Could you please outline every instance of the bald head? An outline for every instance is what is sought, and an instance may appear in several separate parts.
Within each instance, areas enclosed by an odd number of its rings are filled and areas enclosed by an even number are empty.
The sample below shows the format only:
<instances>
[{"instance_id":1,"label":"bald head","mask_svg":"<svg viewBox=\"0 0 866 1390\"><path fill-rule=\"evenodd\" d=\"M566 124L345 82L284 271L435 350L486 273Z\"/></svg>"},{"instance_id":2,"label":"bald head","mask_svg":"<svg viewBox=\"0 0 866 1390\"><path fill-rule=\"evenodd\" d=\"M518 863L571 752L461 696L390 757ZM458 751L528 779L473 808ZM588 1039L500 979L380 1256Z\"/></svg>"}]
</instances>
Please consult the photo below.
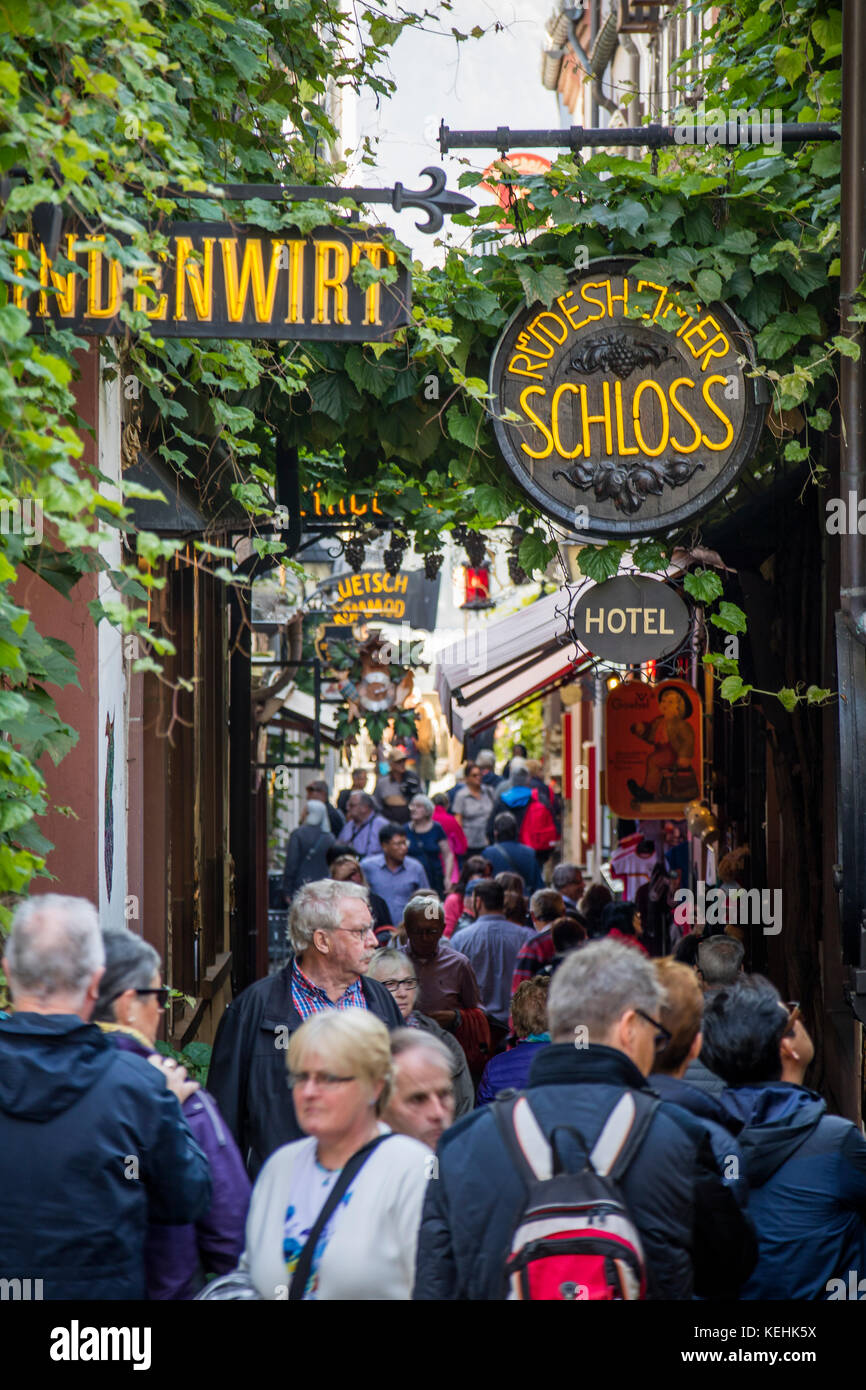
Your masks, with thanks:
<instances>
[{"instance_id":1,"label":"bald head","mask_svg":"<svg viewBox=\"0 0 866 1390\"><path fill-rule=\"evenodd\" d=\"M91 1016L105 962L104 946L96 908L85 899L49 894L35 896L21 903L15 912L3 962L17 1011L50 1014L77 1014L86 1020Z\"/></svg>"}]
</instances>

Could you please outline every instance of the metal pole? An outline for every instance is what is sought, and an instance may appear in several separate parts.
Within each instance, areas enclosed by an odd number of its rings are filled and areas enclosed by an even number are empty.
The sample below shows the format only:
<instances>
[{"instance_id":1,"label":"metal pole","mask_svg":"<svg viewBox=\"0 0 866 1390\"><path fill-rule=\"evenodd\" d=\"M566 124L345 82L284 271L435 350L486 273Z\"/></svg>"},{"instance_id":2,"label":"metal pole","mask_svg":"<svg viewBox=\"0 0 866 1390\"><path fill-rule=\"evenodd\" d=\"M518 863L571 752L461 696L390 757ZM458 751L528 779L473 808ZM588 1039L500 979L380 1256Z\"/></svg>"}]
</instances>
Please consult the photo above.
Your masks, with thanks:
<instances>
[{"instance_id":1,"label":"metal pole","mask_svg":"<svg viewBox=\"0 0 866 1390\"><path fill-rule=\"evenodd\" d=\"M842 335L856 337L862 326L849 318L866 259L866 94L862 78L866 61L866 8L861 0L845 0L843 13L842 84L841 258L840 271L840 327ZM862 355L858 361L843 355L840 364L841 462L840 469L841 493L847 505L854 499L853 516L858 517L857 504L866 494L866 459L864 455L864 414L866 410L866 362ZM840 591L840 606L850 617L858 640L866 644L866 538L857 532L855 519L854 532L842 536Z\"/></svg>"},{"instance_id":2,"label":"metal pole","mask_svg":"<svg viewBox=\"0 0 866 1390\"><path fill-rule=\"evenodd\" d=\"M782 144L840 139L838 128L828 123L784 123L776 127L771 121L747 122L743 119L704 125L651 125L615 129L574 126L565 128L514 130L507 126L484 130L453 130L442 122L439 134L440 149L443 156L456 149L489 148L504 152L515 147L524 148L642 147L655 148L678 145L685 147L710 145L735 146L774 144L781 137Z\"/></svg>"}]
</instances>

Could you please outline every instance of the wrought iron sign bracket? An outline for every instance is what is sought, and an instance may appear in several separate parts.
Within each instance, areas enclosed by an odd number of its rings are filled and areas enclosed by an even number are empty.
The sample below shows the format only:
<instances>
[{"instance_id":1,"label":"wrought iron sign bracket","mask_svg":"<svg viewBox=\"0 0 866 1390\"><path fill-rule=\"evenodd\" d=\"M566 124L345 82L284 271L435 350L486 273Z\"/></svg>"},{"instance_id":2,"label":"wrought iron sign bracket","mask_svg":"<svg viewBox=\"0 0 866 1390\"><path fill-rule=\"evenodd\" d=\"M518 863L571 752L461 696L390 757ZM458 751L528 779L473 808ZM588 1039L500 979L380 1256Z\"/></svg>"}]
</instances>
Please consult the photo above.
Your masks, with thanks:
<instances>
[{"instance_id":1,"label":"wrought iron sign bracket","mask_svg":"<svg viewBox=\"0 0 866 1390\"><path fill-rule=\"evenodd\" d=\"M215 201L240 201L261 200L287 203L317 200L334 203L347 199L360 205L385 204L398 213L415 207L426 215L426 222L416 222L416 228L429 235L442 229L444 216L467 211L476 205L467 195L447 189L445 171L428 165L420 173L430 181L428 188L408 189L399 180L391 187L347 187L335 185L229 184L213 185L204 191L192 191L170 185L160 191L162 195L180 199ZM51 204L43 204L34 209L34 218L40 219L41 238L49 249L49 258L56 256L61 230L62 208ZM21 168L13 168L0 182L0 201L6 201L12 181L27 180L27 172Z\"/></svg>"},{"instance_id":2,"label":"wrought iron sign bracket","mask_svg":"<svg viewBox=\"0 0 866 1390\"><path fill-rule=\"evenodd\" d=\"M652 124L638 127L604 128L574 126L559 128L512 130L508 125L486 130L453 130L442 120L439 130L439 145L442 156L458 149L494 149L504 153L513 148L563 148L576 150L586 147L646 147L652 149L678 145L687 146L705 145L738 146L744 142L756 145L773 142L769 136L766 141L746 121L732 120L720 123L669 125ZM780 129L782 143L800 143L806 141L834 141L840 139L839 128L829 123L784 123L774 129L775 136ZM709 129L722 138L710 140L706 135ZM759 138L749 140L750 131Z\"/></svg>"}]
</instances>

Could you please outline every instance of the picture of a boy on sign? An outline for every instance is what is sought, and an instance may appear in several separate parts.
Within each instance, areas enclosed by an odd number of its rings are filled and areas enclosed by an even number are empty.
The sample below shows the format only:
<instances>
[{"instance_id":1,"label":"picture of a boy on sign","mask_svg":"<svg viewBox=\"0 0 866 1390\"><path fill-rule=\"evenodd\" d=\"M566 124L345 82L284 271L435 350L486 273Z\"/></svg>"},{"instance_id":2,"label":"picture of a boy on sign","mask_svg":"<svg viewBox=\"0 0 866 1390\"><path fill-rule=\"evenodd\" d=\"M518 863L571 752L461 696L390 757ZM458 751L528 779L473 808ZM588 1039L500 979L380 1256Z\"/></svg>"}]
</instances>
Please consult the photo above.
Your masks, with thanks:
<instances>
[{"instance_id":1,"label":"picture of a boy on sign","mask_svg":"<svg viewBox=\"0 0 866 1390\"><path fill-rule=\"evenodd\" d=\"M701 795L702 734L700 698L695 690L684 682L673 679L656 686L635 682L626 682L616 687L608 696L607 759L607 802L618 815L629 818L681 814L683 805Z\"/></svg>"}]
</instances>

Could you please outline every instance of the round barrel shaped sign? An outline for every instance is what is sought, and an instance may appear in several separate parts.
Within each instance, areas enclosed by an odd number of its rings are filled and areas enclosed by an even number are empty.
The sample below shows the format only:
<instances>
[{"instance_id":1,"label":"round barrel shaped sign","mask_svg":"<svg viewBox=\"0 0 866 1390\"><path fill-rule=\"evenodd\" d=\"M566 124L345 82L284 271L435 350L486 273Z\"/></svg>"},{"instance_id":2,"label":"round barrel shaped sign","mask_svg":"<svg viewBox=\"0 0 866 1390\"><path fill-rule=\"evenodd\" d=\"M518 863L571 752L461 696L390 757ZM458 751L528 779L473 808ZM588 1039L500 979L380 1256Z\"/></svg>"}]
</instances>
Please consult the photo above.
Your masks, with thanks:
<instances>
[{"instance_id":1,"label":"round barrel shaped sign","mask_svg":"<svg viewBox=\"0 0 866 1390\"><path fill-rule=\"evenodd\" d=\"M592 587L578 600L572 619L573 632L578 643L596 657L621 664L637 664L671 655L683 645L689 632L690 616L688 607L679 595L665 583L644 576L621 575Z\"/></svg>"},{"instance_id":2,"label":"round barrel shaped sign","mask_svg":"<svg viewBox=\"0 0 866 1390\"><path fill-rule=\"evenodd\" d=\"M704 509L729 488L754 451L766 414L755 381L745 375L755 358L751 340L742 322L724 304L696 305L694 295L631 273L629 260L611 259L593 263L570 279L569 288L546 308L539 304L519 310L508 323L494 351L491 370L495 436L510 472L543 512L575 531L611 538L652 534L673 528Z\"/></svg>"}]
</instances>

